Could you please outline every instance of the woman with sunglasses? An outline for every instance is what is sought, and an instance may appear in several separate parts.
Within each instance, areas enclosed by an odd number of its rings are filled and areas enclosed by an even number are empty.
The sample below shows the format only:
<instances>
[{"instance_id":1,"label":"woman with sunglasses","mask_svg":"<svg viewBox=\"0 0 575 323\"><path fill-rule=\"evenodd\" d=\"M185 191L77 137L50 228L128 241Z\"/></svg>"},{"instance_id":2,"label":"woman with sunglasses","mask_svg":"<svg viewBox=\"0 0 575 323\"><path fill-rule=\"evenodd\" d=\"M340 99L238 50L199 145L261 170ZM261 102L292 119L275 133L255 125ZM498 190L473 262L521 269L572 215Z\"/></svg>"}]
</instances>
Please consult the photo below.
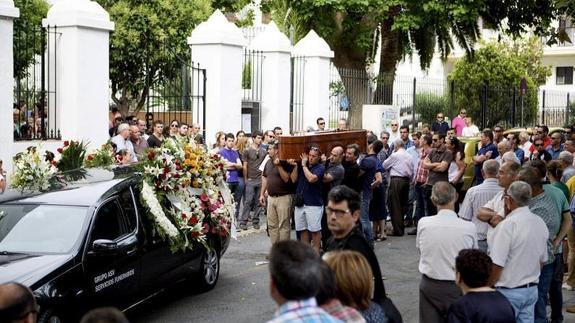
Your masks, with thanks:
<instances>
[{"instance_id":1,"label":"woman with sunglasses","mask_svg":"<svg viewBox=\"0 0 575 323\"><path fill-rule=\"evenodd\" d=\"M169 134L167 134L171 137L177 137L179 134L179 121L177 120L172 120L170 124L169 130Z\"/></svg>"}]
</instances>

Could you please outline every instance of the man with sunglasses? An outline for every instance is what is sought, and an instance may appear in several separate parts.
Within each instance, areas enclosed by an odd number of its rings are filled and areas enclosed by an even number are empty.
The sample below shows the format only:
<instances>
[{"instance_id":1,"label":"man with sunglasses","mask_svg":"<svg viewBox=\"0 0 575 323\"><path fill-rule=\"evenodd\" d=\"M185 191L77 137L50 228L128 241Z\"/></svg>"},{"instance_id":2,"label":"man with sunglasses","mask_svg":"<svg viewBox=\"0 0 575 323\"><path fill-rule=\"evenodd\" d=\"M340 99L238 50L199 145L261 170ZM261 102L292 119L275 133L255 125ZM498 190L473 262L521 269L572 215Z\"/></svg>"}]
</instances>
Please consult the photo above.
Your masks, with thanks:
<instances>
[{"instance_id":1,"label":"man with sunglasses","mask_svg":"<svg viewBox=\"0 0 575 323\"><path fill-rule=\"evenodd\" d=\"M0 284L0 322L14 322L31 323L36 322L37 316L37 305L34 297L30 289L27 287L18 283Z\"/></svg>"},{"instance_id":2,"label":"man with sunglasses","mask_svg":"<svg viewBox=\"0 0 575 323\"><path fill-rule=\"evenodd\" d=\"M466 121L465 119L467 115L465 109L461 109L458 116L454 117L452 121L452 126L455 130L455 133L457 137L458 137L462 136L463 128L467 127L466 126Z\"/></svg>"},{"instance_id":3,"label":"man with sunglasses","mask_svg":"<svg viewBox=\"0 0 575 323\"><path fill-rule=\"evenodd\" d=\"M444 119L444 114L440 112L440 113L437 114L436 121L433 122L431 130L433 134L439 134L446 135L448 130L449 130L449 125Z\"/></svg>"},{"instance_id":4,"label":"man with sunglasses","mask_svg":"<svg viewBox=\"0 0 575 323\"><path fill-rule=\"evenodd\" d=\"M562 142L563 141L563 137L561 133L559 132L554 132L551 136L551 145L549 145L546 149L546 150L551 156L553 160L559 159L558 158L560 153L564 150L564 146Z\"/></svg>"},{"instance_id":5,"label":"man with sunglasses","mask_svg":"<svg viewBox=\"0 0 575 323\"><path fill-rule=\"evenodd\" d=\"M393 142L400 137L399 126L399 124L397 120L392 120L390 124L390 128L387 129L387 131L389 135L389 142Z\"/></svg>"},{"instance_id":6,"label":"man with sunglasses","mask_svg":"<svg viewBox=\"0 0 575 323\"><path fill-rule=\"evenodd\" d=\"M320 117L316 120L317 127L317 131L325 131L325 122L324 118Z\"/></svg>"},{"instance_id":7,"label":"man with sunglasses","mask_svg":"<svg viewBox=\"0 0 575 323\"><path fill-rule=\"evenodd\" d=\"M544 140L540 137L536 137L533 144L534 150L530 156L530 160L538 159L543 161L548 162L552 160L552 156L549 152L545 150Z\"/></svg>"},{"instance_id":8,"label":"man with sunglasses","mask_svg":"<svg viewBox=\"0 0 575 323\"><path fill-rule=\"evenodd\" d=\"M299 232L301 240L305 243L310 243L319 255L321 243L321 220L323 212L323 200L322 196L323 180L325 172L325 166L320 163L321 155L320 149L316 147L311 147L307 153L301 154L301 167L297 175L296 201L299 195L303 201L303 205L296 205L294 212L295 229ZM292 177L292 182L296 179ZM297 169L299 167L293 166Z\"/></svg>"}]
</instances>

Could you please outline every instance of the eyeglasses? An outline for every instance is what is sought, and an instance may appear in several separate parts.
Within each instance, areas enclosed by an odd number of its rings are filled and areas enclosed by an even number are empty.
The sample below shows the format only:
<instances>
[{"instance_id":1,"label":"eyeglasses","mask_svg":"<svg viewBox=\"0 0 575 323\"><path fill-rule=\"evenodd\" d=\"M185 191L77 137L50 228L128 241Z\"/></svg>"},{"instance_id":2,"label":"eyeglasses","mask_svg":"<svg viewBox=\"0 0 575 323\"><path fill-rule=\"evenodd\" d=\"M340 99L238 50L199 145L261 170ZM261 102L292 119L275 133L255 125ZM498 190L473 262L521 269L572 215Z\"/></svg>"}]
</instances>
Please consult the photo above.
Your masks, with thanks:
<instances>
[{"instance_id":1,"label":"eyeglasses","mask_svg":"<svg viewBox=\"0 0 575 323\"><path fill-rule=\"evenodd\" d=\"M327 207L326 209L326 213L329 217L330 216L333 214L337 217L342 217L347 214L351 212L350 211L349 209L344 210L338 209L334 209L330 207Z\"/></svg>"},{"instance_id":2,"label":"eyeglasses","mask_svg":"<svg viewBox=\"0 0 575 323\"><path fill-rule=\"evenodd\" d=\"M534 144L535 147L540 147L544 145L542 143L536 144L538 143Z\"/></svg>"},{"instance_id":3,"label":"eyeglasses","mask_svg":"<svg viewBox=\"0 0 575 323\"><path fill-rule=\"evenodd\" d=\"M464 111L462 111L459 113L465 115L467 113Z\"/></svg>"},{"instance_id":4,"label":"eyeglasses","mask_svg":"<svg viewBox=\"0 0 575 323\"><path fill-rule=\"evenodd\" d=\"M170 127L175 128L179 126L176 124L171 124Z\"/></svg>"},{"instance_id":5,"label":"eyeglasses","mask_svg":"<svg viewBox=\"0 0 575 323\"><path fill-rule=\"evenodd\" d=\"M437 116L437 119L442 119L445 117L441 116Z\"/></svg>"},{"instance_id":6,"label":"eyeglasses","mask_svg":"<svg viewBox=\"0 0 575 323\"><path fill-rule=\"evenodd\" d=\"M438 140L440 139L436 138L431 140L434 142L440 141Z\"/></svg>"},{"instance_id":7,"label":"eyeglasses","mask_svg":"<svg viewBox=\"0 0 575 323\"><path fill-rule=\"evenodd\" d=\"M391 124L391 126L398 126L398 124Z\"/></svg>"},{"instance_id":8,"label":"eyeglasses","mask_svg":"<svg viewBox=\"0 0 575 323\"><path fill-rule=\"evenodd\" d=\"M560 137L552 137L550 138L559 140L562 138Z\"/></svg>"},{"instance_id":9,"label":"eyeglasses","mask_svg":"<svg viewBox=\"0 0 575 323\"><path fill-rule=\"evenodd\" d=\"M388 137L381 137L382 140L387 140L390 138Z\"/></svg>"},{"instance_id":10,"label":"eyeglasses","mask_svg":"<svg viewBox=\"0 0 575 323\"><path fill-rule=\"evenodd\" d=\"M319 125L325 125L325 122L320 122Z\"/></svg>"}]
</instances>

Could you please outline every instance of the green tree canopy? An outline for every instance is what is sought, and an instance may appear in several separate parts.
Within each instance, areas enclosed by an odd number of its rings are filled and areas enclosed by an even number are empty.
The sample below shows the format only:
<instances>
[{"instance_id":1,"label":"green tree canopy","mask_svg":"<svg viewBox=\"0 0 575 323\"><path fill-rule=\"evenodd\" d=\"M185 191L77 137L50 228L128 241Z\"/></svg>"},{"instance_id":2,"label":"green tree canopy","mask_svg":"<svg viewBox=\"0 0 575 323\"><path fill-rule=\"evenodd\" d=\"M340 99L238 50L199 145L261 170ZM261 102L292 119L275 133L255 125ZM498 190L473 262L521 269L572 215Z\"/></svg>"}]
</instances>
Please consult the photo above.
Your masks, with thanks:
<instances>
[{"instance_id":1,"label":"green tree canopy","mask_svg":"<svg viewBox=\"0 0 575 323\"><path fill-rule=\"evenodd\" d=\"M517 41L512 43L500 42L487 42L471 56L467 56L457 62L454 70L449 77L455 84L455 101L457 107L466 108L469 115L476 120L481 120L481 100L486 97L487 107L487 123L484 127L506 122L510 120L513 96L515 92L516 122L520 123L521 111L520 83L522 78L526 79L527 89L524 99L523 122L527 124L533 121L537 115L537 96L538 86L544 84L546 77L550 75L550 69L542 64L541 60L543 52L540 42L536 37L525 41Z\"/></svg>"},{"instance_id":2,"label":"green tree canopy","mask_svg":"<svg viewBox=\"0 0 575 323\"><path fill-rule=\"evenodd\" d=\"M162 80L168 80L176 77L181 70L182 64L189 64L190 57L189 48L186 42L195 26L208 18L212 11L211 2L207 0L97 0L109 13L112 20L115 24L115 30L111 33L110 46L110 74L112 93L112 99L117 105L121 112L138 111L144 106L150 90L153 85L157 85Z\"/></svg>"},{"instance_id":3,"label":"green tree canopy","mask_svg":"<svg viewBox=\"0 0 575 323\"><path fill-rule=\"evenodd\" d=\"M42 19L46 17L48 10L48 4L43 0L14 0L15 5L20 11L20 17L14 20L14 76L19 79L26 76L28 67L34 62L35 56L43 52L42 43L42 38L41 27Z\"/></svg>"}]
</instances>

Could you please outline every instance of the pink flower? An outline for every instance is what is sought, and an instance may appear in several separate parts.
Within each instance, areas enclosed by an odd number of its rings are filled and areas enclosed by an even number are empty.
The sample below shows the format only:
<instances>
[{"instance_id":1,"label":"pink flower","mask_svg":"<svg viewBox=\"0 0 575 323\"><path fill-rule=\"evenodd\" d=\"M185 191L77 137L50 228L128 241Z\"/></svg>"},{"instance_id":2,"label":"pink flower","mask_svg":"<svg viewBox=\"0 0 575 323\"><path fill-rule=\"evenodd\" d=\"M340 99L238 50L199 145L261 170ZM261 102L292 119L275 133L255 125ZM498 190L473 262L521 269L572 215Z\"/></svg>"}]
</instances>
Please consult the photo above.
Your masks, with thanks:
<instances>
[{"instance_id":1,"label":"pink flower","mask_svg":"<svg viewBox=\"0 0 575 323\"><path fill-rule=\"evenodd\" d=\"M203 233L208 233L210 230L210 228L208 224L206 223L204 223L203 228Z\"/></svg>"},{"instance_id":2,"label":"pink flower","mask_svg":"<svg viewBox=\"0 0 575 323\"><path fill-rule=\"evenodd\" d=\"M204 193L200 195L200 200L203 202L208 202L209 200L209 196L206 194Z\"/></svg>"}]
</instances>

